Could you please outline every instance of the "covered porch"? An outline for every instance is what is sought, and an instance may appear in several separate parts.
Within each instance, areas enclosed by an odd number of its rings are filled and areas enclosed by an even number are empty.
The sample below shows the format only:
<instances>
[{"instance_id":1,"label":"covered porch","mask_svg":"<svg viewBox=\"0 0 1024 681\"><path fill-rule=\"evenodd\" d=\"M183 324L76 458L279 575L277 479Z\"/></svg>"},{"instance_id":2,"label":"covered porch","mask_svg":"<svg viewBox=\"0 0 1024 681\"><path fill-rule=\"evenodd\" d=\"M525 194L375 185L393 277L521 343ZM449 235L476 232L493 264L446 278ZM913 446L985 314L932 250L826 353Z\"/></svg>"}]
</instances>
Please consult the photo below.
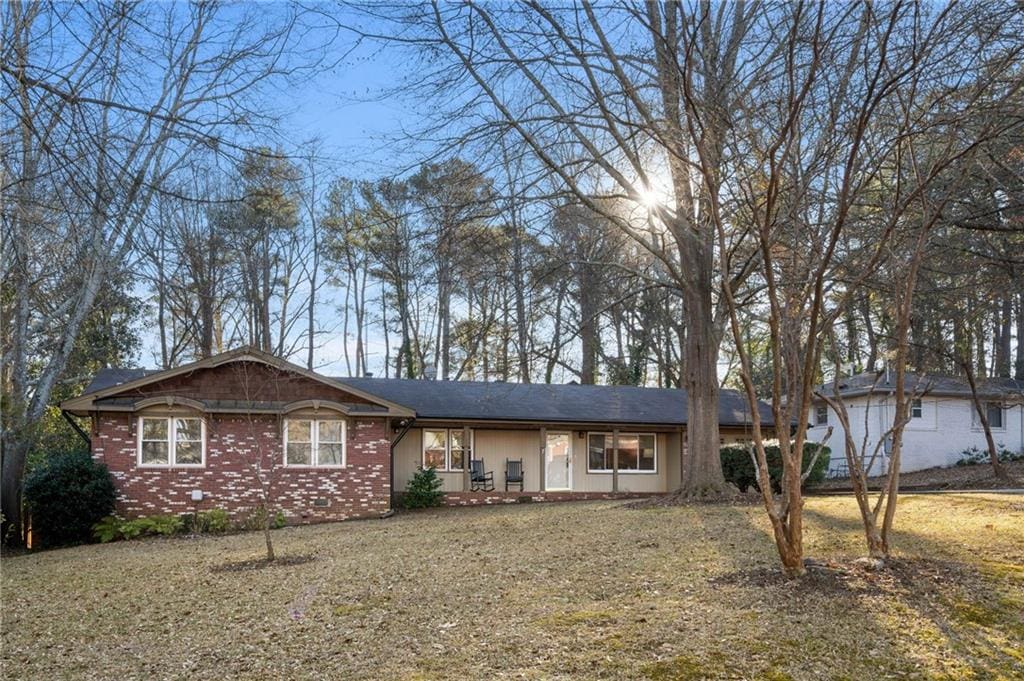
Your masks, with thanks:
<instances>
[{"instance_id":1,"label":"covered porch","mask_svg":"<svg viewBox=\"0 0 1024 681\"><path fill-rule=\"evenodd\" d=\"M437 472L450 505L467 505L538 501L611 498L665 493L678 487L680 480L684 428L623 424L570 423L520 424L485 422L417 421L403 433L401 428L394 429L395 438L399 438L394 448L392 489L399 495L419 467L433 466ZM487 475L487 481L473 482L473 467Z\"/></svg>"}]
</instances>

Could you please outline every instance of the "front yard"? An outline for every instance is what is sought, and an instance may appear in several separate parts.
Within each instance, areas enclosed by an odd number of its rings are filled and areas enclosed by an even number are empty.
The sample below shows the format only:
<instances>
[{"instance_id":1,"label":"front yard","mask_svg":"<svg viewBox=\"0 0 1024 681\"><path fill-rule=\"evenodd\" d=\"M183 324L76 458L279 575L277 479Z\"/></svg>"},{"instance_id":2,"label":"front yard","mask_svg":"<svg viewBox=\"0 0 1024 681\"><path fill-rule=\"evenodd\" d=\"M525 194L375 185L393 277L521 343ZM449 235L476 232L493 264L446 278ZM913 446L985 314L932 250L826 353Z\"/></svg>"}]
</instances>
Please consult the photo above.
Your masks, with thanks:
<instances>
[{"instance_id":1,"label":"front yard","mask_svg":"<svg viewBox=\"0 0 1024 681\"><path fill-rule=\"evenodd\" d=\"M721 506L627 510L615 501L410 512L389 519L280 530L274 534L279 556L313 555L308 563L229 572L218 568L261 554L260 534L141 541L81 547L4 559L2 573L2 678L285 678L408 679L522 678L699 679L1023 678L1024 670L1024 496L975 495L903 497L897 520L900 559L890 571L817 570L799 583L780 578L763 508ZM807 500L807 555L848 566L864 549L853 500L834 497Z\"/></svg>"}]
</instances>

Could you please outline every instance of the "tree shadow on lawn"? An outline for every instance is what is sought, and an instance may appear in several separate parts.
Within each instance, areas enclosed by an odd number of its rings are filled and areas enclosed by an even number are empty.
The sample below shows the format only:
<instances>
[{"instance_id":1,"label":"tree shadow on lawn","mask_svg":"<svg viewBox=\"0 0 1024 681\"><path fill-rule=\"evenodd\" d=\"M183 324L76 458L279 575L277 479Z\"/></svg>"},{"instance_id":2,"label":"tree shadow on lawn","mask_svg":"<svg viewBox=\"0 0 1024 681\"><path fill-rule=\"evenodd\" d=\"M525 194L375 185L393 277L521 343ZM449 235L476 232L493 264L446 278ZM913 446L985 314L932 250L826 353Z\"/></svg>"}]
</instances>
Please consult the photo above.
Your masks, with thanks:
<instances>
[{"instance_id":1,"label":"tree shadow on lawn","mask_svg":"<svg viewBox=\"0 0 1024 681\"><path fill-rule=\"evenodd\" d=\"M967 671L985 678L1020 678L1024 673L1024 600L1020 597L1024 578L1024 566L1014 570L999 570L983 556L976 554L976 560L963 560L956 555L955 546L913 530L900 527L898 515L893 541L897 554L880 569L872 570L842 558L838 565L844 580L852 579L865 584L877 594L874 598L880 620L886 607L907 611L931 627L935 645L945 647ZM805 508L805 518L813 522L811 529L837 530L857 536L860 548L864 550L863 527L858 516L841 516L822 509ZM994 500L976 499L967 504L974 510L1005 511L1007 505ZM884 627L891 634L900 635L906 633L885 622Z\"/></svg>"},{"instance_id":2,"label":"tree shadow on lawn","mask_svg":"<svg viewBox=\"0 0 1024 681\"><path fill-rule=\"evenodd\" d=\"M310 554L302 555L288 555L276 558L272 561L264 557L229 562L211 567L211 572L220 573L241 572L280 567L292 567L309 563L315 560L317 556Z\"/></svg>"},{"instance_id":3,"label":"tree shadow on lawn","mask_svg":"<svg viewBox=\"0 0 1024 681\"><path fill-rule=\"evenodd\" d=\"M901 531L896 536L897 547L912 540L919 554L895 558L884 570L873 570L854 560L865 554L860 519L807 508L805 532L819 544L820 535L838 531L851 534L841 542L823 542L828 549L814 559L805 578L790 580L782 576L764 509L718 506L706 514L716 518L709 524L729 529L716 534L702 533L704 540L718 543L717 556L728 565L725 570L713 569L707 580L713 602L706 605L722 612L719 620L710 625L720 630L724 642L717 649L689 640L679 655L648 664L644 672L653 678L697 678L732 675L787 678L869 678L889 674L924 675L929 678L976 676L983 678L1019 678L1023 672L1021 652L1022 626L1014 595L985 580L976 567L950 558L947 546L912 531ZM740 640L726 633L738 625L747 628Z\"/></svg>"}]
</instances>

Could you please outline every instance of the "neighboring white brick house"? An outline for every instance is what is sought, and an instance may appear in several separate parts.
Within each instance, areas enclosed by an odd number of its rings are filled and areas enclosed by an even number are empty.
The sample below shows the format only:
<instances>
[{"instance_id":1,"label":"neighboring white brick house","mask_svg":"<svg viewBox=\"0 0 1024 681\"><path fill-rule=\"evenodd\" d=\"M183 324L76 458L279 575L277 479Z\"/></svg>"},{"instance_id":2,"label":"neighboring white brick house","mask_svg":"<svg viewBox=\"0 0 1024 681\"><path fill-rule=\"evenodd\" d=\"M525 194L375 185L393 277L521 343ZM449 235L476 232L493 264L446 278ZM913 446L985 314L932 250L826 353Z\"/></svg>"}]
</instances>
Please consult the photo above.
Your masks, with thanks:
<instances>
[{"instance_id":1,"label":"neighboring white brick house","mask_svg":"<svg viewBox=\"0 0 1024 681\"><path fill-rule=\"evenodd\" d=\"M904 431L901 471L912 471L938 466L955 465L964 450L974 446L986 452L987 444L972 401L969 387L964 379L946 376L907 374L906 390L922 396L914 405L911 418ZM882 437L892 426L895 413L894 377L870 373L840 379L839 388L849 415L852 434L858 448L871 454ZM1024 452L1024 382L1011 379L987 379L978 383L979 393L985 401L995 442L1015 452ZM828 442L832 452L829 474L836 475L845 472L844 432L836 413L819 398L812 406L808 436L811 441L821 441L830 425L834 430ZM884 442L870 472L879 475L888 469L890 443ZM832 394L834 388L831 383L817 388L825 394Z\"/></svg>"}]
</instances>

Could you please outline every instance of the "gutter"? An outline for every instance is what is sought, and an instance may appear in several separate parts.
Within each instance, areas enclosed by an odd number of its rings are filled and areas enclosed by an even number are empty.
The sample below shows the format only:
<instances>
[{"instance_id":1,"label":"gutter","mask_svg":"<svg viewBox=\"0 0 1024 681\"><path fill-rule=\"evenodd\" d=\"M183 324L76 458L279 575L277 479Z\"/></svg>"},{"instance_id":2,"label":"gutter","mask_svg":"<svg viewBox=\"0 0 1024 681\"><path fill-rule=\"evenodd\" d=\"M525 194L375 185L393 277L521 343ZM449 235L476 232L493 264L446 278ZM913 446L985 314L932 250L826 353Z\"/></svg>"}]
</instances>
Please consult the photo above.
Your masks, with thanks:
<instances>
[{"instance_id":1,"label":"gutter","mask_svg":"<svg viewBox=\"0 0 1024 681\"><path fill-rule=\"evenodd\" d=\"M92 446L91 445L91 438L72 417L72 415L66 410L62 409L61 413L63 417L72 427L82 439L91 453Z\"/></svg>"},{"instance_id":2,"label":"gutter","mask_svg":"<svg viewBox=\"0 0 1024 681\"><path fill-rule=\"evenodd\" d=\"M390 447L389 476L390 481L389 486L389 511L393 513L395 504L394 473L395 449L416 422L416 417L414 416L405 421L401 430L395 439L391 441Z\"/></svg>"}]
</instances>

